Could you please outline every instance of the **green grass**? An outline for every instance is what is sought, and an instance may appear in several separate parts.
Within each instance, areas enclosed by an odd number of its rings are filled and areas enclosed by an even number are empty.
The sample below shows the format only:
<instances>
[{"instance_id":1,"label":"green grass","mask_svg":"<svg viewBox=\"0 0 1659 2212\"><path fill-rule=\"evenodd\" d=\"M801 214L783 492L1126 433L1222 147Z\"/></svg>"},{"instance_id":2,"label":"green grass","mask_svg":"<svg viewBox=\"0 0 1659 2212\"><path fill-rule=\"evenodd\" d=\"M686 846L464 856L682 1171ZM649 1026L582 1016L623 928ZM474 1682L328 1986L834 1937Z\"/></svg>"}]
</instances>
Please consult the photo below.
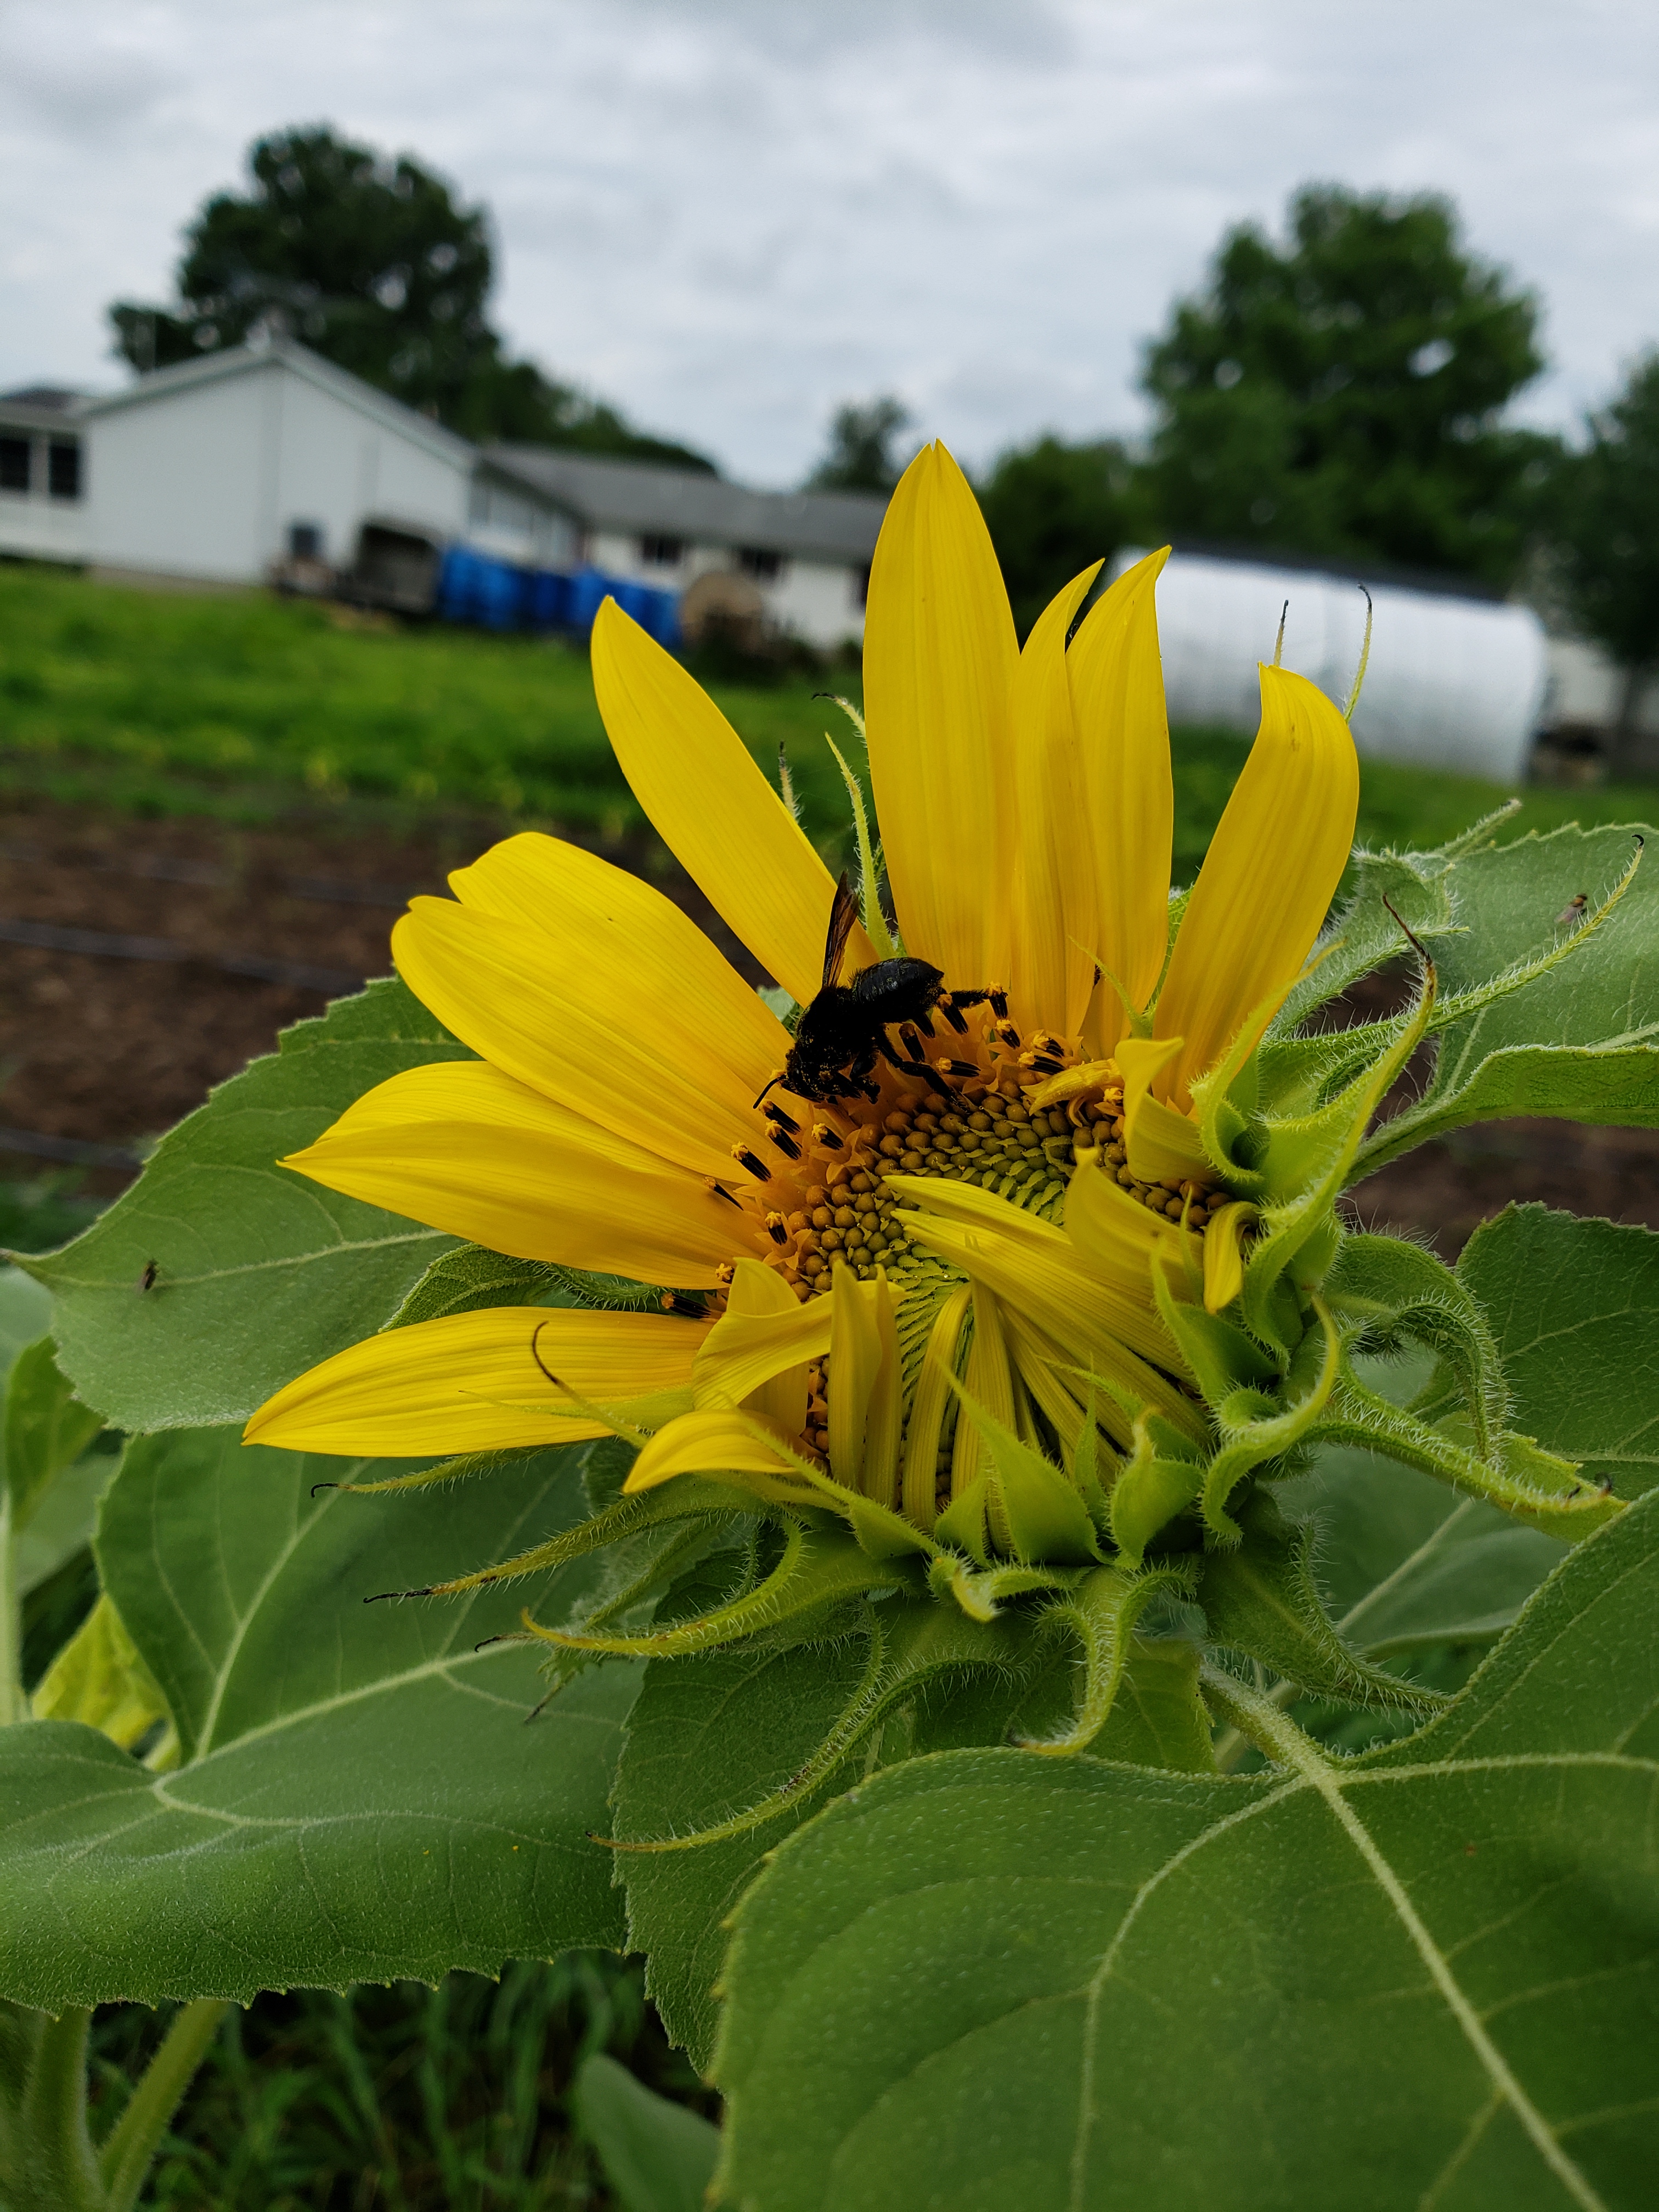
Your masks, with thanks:
<instances>
[{"instance_id":1,"label":"green grass","mask_svg":"<svg viewBox=\"0 0 1659 2212\"><path fill-rule=\"evenodd\" d=\"M560 824L619 836L641 819L605 740L584 653L562 644L437 628L340 629L328 609L254 593L208 597L145 592L21 564L0 564L0 786L143 814L204 812L254 823L319 808L414 825L438 812ZM840 713L813 690L848 688L849 676L792 676L768 689L717 683L710 687L769 774L785 745L811 834L830 847L845 837L847 805L822 732L846 732ZM1359 837L1370 844L1438 843L1510 795L1498 786L1381 763L1364 763ZM1176 879L1196 868L1246 750L1244 740L1215 732L1176 732ZM1659 794L1650 787L1611 786L1586 790L1528 789L1522 827L1653 818Z\"/></svg>"},{"instance_id":2,"label":"green grass","mask_svg":"<svg viewBox=\"0 0 1659 2212\"><path fill-rule=\"evenodd\" d=\"M580 2063L594 2051L609 2051L657 2093L717 2112L684 2057L670 2048L644 1997L641 1962L580 1951L553 1960L509 1962L498 1982L457 1972L431 1990L416 1984L265 1996L228 2015L164 2143L142 2200L150 2212L527 2212L613 2205L596 2161L573 2127L568 2094ZM167 2026L167 2014L125 2005L102 2010L93 2023L91 2074L94 2131L110 2124Z\"/></svg>"}]
</instances>

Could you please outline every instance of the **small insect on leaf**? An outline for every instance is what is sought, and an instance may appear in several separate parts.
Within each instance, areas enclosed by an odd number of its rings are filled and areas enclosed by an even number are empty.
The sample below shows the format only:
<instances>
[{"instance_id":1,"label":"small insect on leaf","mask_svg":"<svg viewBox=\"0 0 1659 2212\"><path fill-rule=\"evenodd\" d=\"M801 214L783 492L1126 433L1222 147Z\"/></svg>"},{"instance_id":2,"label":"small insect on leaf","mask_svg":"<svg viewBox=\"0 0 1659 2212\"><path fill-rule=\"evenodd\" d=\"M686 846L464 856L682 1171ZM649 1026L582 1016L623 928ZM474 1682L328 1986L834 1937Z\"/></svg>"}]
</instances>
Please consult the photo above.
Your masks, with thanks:
<instances>
[{"instance_id":1,"label":"small insect on leaf","mask_svg":"<svg viewBox=\"0 0 1659 2212\"><path fill-rule=\"evenodd\" d=\"M159 1270L157 1262L153 1259L147 1261L140 1277L137 1286L141 1294L149 1291L155 1285L158 1279Z\"/></svg>"},{"instance_id":2,"label":"small insect on leaf","mask_svg":"<svg viewBox=\"0 0 1659 2212\"><path fill-rule=\"evenodd\" d=\"M1587 893L1581 892L1575 896L1556 917L1554 925L1558 929L1574 926L1583 918L1589 903Z\"/></svg>"}]
</instances>

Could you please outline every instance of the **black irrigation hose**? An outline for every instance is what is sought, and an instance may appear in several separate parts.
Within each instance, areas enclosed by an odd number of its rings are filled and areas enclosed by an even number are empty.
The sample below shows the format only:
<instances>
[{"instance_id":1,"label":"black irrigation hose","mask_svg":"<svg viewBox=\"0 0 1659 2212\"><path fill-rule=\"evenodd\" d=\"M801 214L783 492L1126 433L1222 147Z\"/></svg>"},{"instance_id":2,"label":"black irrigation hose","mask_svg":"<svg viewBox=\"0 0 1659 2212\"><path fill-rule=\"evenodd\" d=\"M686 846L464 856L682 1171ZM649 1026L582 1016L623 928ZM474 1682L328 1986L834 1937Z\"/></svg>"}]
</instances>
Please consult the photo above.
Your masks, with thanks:
<instances>
[{"instance_id":1,"label":"black irrigation hose","mask_svg":"<svg viewBox=\"0 0 1659 2212\"><path fill-rule=\"evenodd\" d=\"M20 1152L35 1158L80 1165L117 1168L136 1172L143 1164L142 1155L130 1148L0 1127L0 1151Z\"/></svg>"},{"instance_id":2,"label":"black irrigation hose","mask_svg":"<svg viewBox=\"0 0 1659 2212\"><path fill-rule=\"evenodd\" d=\"M365 979L360 973L308 963L240 954L219 955L197 951L167 939L106 933L22 920L0 919L0 943L88 957L195 964L230 975L331 994L359 991Z\"/></svg>"}]
</instances>

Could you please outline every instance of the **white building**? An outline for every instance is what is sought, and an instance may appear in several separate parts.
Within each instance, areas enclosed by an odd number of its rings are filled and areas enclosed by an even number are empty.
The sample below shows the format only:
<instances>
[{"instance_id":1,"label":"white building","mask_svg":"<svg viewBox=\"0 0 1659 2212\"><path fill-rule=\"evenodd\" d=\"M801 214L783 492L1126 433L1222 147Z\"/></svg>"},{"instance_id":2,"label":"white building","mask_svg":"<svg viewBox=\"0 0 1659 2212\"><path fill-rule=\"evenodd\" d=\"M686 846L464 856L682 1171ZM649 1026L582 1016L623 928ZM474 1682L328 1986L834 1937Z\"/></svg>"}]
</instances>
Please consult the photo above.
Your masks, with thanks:
<instances>
[{"instance_id":1,"label":"white building","mask_svg":"<svg viewBox=\"0 0 1659 2212\"><path fill-rule=\"evenodd\" d=\"M1550 641L1534 611L1454 583L1419 587L1367 581L1375 610L1370 654L1352 729L1359 753L1512 784L1524 780L1548 693ZM1260 716L1256 663L1273 659L1281 611L1285 617L1282 661L1341 703L1352 686L1364 642L1367 603L1354 574L1337 574L1320 564L1176 550L1157 586L1158 618L1170 721L1254 732ZM1127 551L1112 565L1116 574L1142 556Z\"/></svg>"},{"instance_id":2,"label":"white building","mask_svg":"<svg viewBox=\"0 0 1659 2212\"><path fill-rule=\"evenodd\" d=\"M707 576L737 577L752 586L758 609L770 626L823 650L861 639L869 568L887 503L884 495L833 492L763 493L694 471L518 445L487 447L487 458L532 491L580 519L585 561L611 575L681 593ZM474 516L483 525L494 521L501 494L481 479L475 495Z\"/></svg>"},{"instance_id":3,"label":"white building","mask_svg":"<svg viewBox=\"0 0 1659 2212\"><path fill-rule=\"evenodd\" d=\"M457 542L518 565L563 571L586 565L678 595L708 578L701 595L726 611L750 608L767 627L827 648L862 636L865 586L886 501L860 494L756 492L698 472L519 446L476 447L293 341L279 337L147 374L112 396L92 398L37 387L0 402L0 555L76 562L105 574L217 586L255 585L283 569L315 575L349 569L377 595L414 611L430 605L438 548Z\"/></svg>"}]
</instances>

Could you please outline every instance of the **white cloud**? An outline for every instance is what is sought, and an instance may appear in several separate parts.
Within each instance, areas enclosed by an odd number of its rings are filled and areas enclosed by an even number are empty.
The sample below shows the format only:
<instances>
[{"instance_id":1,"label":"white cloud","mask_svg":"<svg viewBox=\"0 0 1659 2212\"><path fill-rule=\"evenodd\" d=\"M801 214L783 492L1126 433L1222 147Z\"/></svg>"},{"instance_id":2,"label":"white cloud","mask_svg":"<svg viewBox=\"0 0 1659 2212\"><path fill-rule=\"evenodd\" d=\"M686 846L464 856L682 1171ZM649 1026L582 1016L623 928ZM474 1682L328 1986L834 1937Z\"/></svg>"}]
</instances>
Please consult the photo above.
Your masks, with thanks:
<instances>
[{"instance_id":1,"label":"white cloud","mask_svg":"<svg viewBox=\"0 0 1659 2212\"><path fill-rule=\"evenodd\" d=\"M1135 425L1137 350L1232 220L1279 221L1287 191L1309 177L1453 194L1474 243L1540 289L1553 368L1527 404L1534 420L1566 422L1608 386L1621 360L1658 333L1659 94L1650 15L1639 0L1399 0L1389 10L1337 11L1312 0L270 0L257 12L196 0L28 0L0 11L0 383L53 376L110 381L101 311L112 296L164 296L180 227L206 191L234 180L246 143L261 129L318 118L432 161L494 209L503 246L499 317L515 344L762 481L799 477L837 401L890 387L970 458L1046 425L1075 433Z\"/></svg>"}]
</instances>

